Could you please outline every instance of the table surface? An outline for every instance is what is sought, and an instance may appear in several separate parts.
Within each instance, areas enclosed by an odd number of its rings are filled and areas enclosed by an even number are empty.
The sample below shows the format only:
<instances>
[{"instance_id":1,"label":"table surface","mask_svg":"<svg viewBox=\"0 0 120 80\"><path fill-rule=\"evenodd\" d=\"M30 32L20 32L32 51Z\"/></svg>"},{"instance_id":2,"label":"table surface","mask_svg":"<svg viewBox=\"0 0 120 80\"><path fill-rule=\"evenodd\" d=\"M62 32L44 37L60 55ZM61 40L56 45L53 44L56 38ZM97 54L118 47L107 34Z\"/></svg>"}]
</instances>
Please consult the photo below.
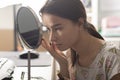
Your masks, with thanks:
<instances>
[{"instance_id":1,"label":"table surface","mask_svg":"<svg viewBox=\"0 0 120 80\"><path fill-rule=\"evenodd\" d=\"M26 59L20 59L19 56L21 52L17 52L16 50L16 52L12 51L0 51L0 58L7 58L13 60L17 66L24 66L24 67L28 65L28 60ZM51 64L51 55L47 52L39 52L39 58L35 59L31 59L31 66L33 66L37 67L37 66L41 67L46 66L50 66Z\"/></svg>"},{"instance_id":2,"label":"table surface","mask_svg":"<svg viewBox=\"0 0 120 80\"><path fill-rule=\"evenodd\" d=\"M52 67L51 65L52 59L51 55L47 52L39 52L40 56L39 54L39 58L35 59L31 59L31 69L30 67L31 71L31 80L53 80L51 79L52 73ZM28 60L20 59L19 56L20 52L16 52L12 51L11 52L5 51L0 51L0 58L7 58L13 60L15 63L16 67L14 71L13 78L13 80L28 80L27 77L28 79L27 75L28 77L28 70L27 63L28 65ZM25 79L20 79L23 77ZM22 76L20 75L25 74Z\"/></svg>"},{"instance_id":3,"label":"table surface","mask_svg":"<svg viewBox=\"0 0 120 80\"><path fill-rule=\"evenodd\" d=\"M53 80L51 79L52 73L51 69L52 70L51 66L50 65L49 67L31 67L31 80ZM11 76L13 76L13 80L28 80L28 76L27 78L28 74L28 72L27 67L16 67L14 71L14 74Z\"/></svg>"}]
</instances>

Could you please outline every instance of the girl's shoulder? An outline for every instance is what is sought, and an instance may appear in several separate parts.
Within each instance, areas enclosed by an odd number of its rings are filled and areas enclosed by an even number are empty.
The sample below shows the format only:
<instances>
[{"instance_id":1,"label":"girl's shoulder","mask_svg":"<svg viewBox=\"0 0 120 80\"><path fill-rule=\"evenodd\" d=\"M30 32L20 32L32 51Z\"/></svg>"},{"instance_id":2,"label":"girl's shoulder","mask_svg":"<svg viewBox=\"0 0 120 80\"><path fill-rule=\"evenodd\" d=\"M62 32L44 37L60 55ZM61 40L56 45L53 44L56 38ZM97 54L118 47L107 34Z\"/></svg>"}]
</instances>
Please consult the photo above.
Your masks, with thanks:
<instances>
[{"instance_id":1,"label":"girl's shoulder","mask_svg":"<svg viewBox=\"0 0 120 80\"><path fill-rule=\"evenodd\" d=\"M112 57L112 55L117 56L119 56L120 58L120 41L106 41L106 42L101 52L102 55L109 56L111 55Z\"/></svg>"}]
</instances>

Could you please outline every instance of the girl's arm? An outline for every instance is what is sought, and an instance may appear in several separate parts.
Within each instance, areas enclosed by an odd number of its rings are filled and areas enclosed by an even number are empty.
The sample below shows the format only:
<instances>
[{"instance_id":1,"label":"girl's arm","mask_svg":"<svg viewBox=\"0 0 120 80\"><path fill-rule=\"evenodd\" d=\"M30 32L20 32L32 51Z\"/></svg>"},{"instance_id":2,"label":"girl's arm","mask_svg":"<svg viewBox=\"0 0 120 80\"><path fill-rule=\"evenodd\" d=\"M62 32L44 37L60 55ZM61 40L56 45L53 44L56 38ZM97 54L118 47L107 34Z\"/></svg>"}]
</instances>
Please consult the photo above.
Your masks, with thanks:
<instances>
[{"instance_id":1,"label":"girl's arm","mask_svg":"<svg viewBox=\"0 0 120 80\"><path fill-rule=\"evenodd\" d=\"M62 51L60 51L54 43L50 43L52 44L48 43L44 38L42 41L42 45L54 58L59 64L60 68L60 73L58 74L67 78L69 78L68 66L68 62L65 55L64 55Z\"/></svg>"}]
</instances>

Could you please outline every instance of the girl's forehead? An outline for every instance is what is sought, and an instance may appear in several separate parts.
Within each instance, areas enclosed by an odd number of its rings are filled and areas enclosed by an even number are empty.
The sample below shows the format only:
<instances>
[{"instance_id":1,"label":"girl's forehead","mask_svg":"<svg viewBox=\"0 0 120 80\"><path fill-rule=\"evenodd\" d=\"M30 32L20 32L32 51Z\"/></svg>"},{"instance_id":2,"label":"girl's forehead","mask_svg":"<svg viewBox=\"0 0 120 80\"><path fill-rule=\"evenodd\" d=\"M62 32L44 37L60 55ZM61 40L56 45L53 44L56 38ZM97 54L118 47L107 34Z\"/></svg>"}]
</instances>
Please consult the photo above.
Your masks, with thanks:
<instances>
[{"instance_id":1,"label":"girl's forehead","mask_svg":"<svg viewBox=\"0 0 120 80\"><path fill-rule=\"evenodd\" d=\"M76 24L73 22L74 21L64 18L54 15L45 13L45 14L42 15L43 23L45 26L51 28L53 26L55 26L58 25L56 26L60 25L64 26Z\"/></svg>"},{"instance_id":2,"label":"girl's forehead","mask_svg":"<svg viewBox=\"0 0 120 80\"><path fill-rule=\"evenodd\" d=\"M43 17L43 21L44 20L56 21L54 22L65 19L63 18L55 15L49 14L43 14L42 19Z\"/></svg>"},{"instance_id":3,"label":"girl's forehead","mask_svg":"<svg viewBox=\"0 0 120 80\"><path fill-rule=\"evenodd\" d=\"M45 25L49 24L53 25L54 24L62 23L66 20L65 19L54 15L48 14L44 14L42 17L43 22Z\"/></svg>"},{"instance_id":4,"label":"girl's forehead","mask_svg":"<svg viewBox=\"0 0 120 80\"><path fill-rule=\"evenodd\" d=\"M51 22L56 23L59 22L57 23L63 22L61 23L66 22L64 23L69 22L74 22L72 20L61 17L54 15L45 13L45 14L42 15L42 18L44 22Z\"/></svg>"}]
</instances>

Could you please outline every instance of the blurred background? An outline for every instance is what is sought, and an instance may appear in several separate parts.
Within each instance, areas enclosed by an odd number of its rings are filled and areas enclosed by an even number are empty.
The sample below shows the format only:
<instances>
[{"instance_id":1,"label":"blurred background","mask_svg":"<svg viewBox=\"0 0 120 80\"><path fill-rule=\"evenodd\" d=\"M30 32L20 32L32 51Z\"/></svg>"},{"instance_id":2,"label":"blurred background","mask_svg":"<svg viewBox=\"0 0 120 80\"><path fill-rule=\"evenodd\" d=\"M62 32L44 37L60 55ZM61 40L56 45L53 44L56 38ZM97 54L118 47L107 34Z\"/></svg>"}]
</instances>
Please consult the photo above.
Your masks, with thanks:
<instances>
[{"instance_id":1,"label":"blurred background","mask_svg":"<svg viewBox=\"0 0 120 80\"><path fill-rule=\"evenodd\" d=\"M16 36L16 29L15 31L16 26L15 25L16 17L18 9L22 6L28 6L32 8L34 10L38 17L41 22L41 20L39 15L39 11L42 6L43 6L46 1L47 0L0 0L0 51L19 51L23 50L19 42L19 41ZM44 49L40 47L40 48L37 49L40 51L42 50L43 52Z\"/></svg>"},{"instance_id":2,"label":"blurred background","mask_svg":"<svg viewBox=\"0 0 120 80\"><path fill-rule=\"evenodd\" d=\"M107 40L119 40L120 34L120 5L120 0L81 0L83 3L86 9L87 13L88 21L94 25L99 33ZM38 17L40 20L41 21L39 14L39 11L42 6L43 6L46 1L47 0L0 0L0 51L17 51L22 50L21 46L20 46L19 42L16 37L15 30L15 20L17 12L18 9L22 6L28 6L32 8L36 13L38 16ZM40 45L40 49L39 47L38 51L44 50ZM44 32L44 36L45 35L47 39L48 37L48 36L46 32Z\"/></svg>"},{"instance_id":3,"label":"blurred background","mask_svg":"<svg viewBox=\"0 0 120 80\"><path fill-rule=\"evenodd\" d=\"M20 52L24 50L23 49L16 35L16 19L17 13L19 8L23 6L28 6L32 8L34 10L38 17L41 22L41 19L39 15L39 11L41 7L45 4L46 0L0 0L0 57L7 57L11 59L16 62L17 67L14 74L15 80L18 79L16 80L21 80L21 75L23 72L24 70L26 73L27 69L26 67L27 63L27 60L23 60L18 58L18 53L22 53ZM88 22L92 23L95 27L98 32L107 40L113 41L120 40L120 0L81 0L83 3L85 7L87 14L87 18ZM56 80L56 70L59 70L59 66L57 64L57 69L56 67L55 60L51 61L51 57L45 49L40 46L39 47L36 51L37 51L40 53L40 57L38 59L32 60L32 65L35 65L35 67L32 67L31 73L32 71L32 76L41 76L45 78L46 80L50 80L51 75L52 76L51 80ZM44 28L43 36L48 40L48 34L46 29ZM41 67L41 65L49 65L49 67ZM51 63L53 63L51 69ZM21 67L22 64L25 67ZM37 73L39 74L34 74ZM38 70L39 68L39 72ZM19 76L19 79L18 78Z\"/></svg>"}]
</instances>

